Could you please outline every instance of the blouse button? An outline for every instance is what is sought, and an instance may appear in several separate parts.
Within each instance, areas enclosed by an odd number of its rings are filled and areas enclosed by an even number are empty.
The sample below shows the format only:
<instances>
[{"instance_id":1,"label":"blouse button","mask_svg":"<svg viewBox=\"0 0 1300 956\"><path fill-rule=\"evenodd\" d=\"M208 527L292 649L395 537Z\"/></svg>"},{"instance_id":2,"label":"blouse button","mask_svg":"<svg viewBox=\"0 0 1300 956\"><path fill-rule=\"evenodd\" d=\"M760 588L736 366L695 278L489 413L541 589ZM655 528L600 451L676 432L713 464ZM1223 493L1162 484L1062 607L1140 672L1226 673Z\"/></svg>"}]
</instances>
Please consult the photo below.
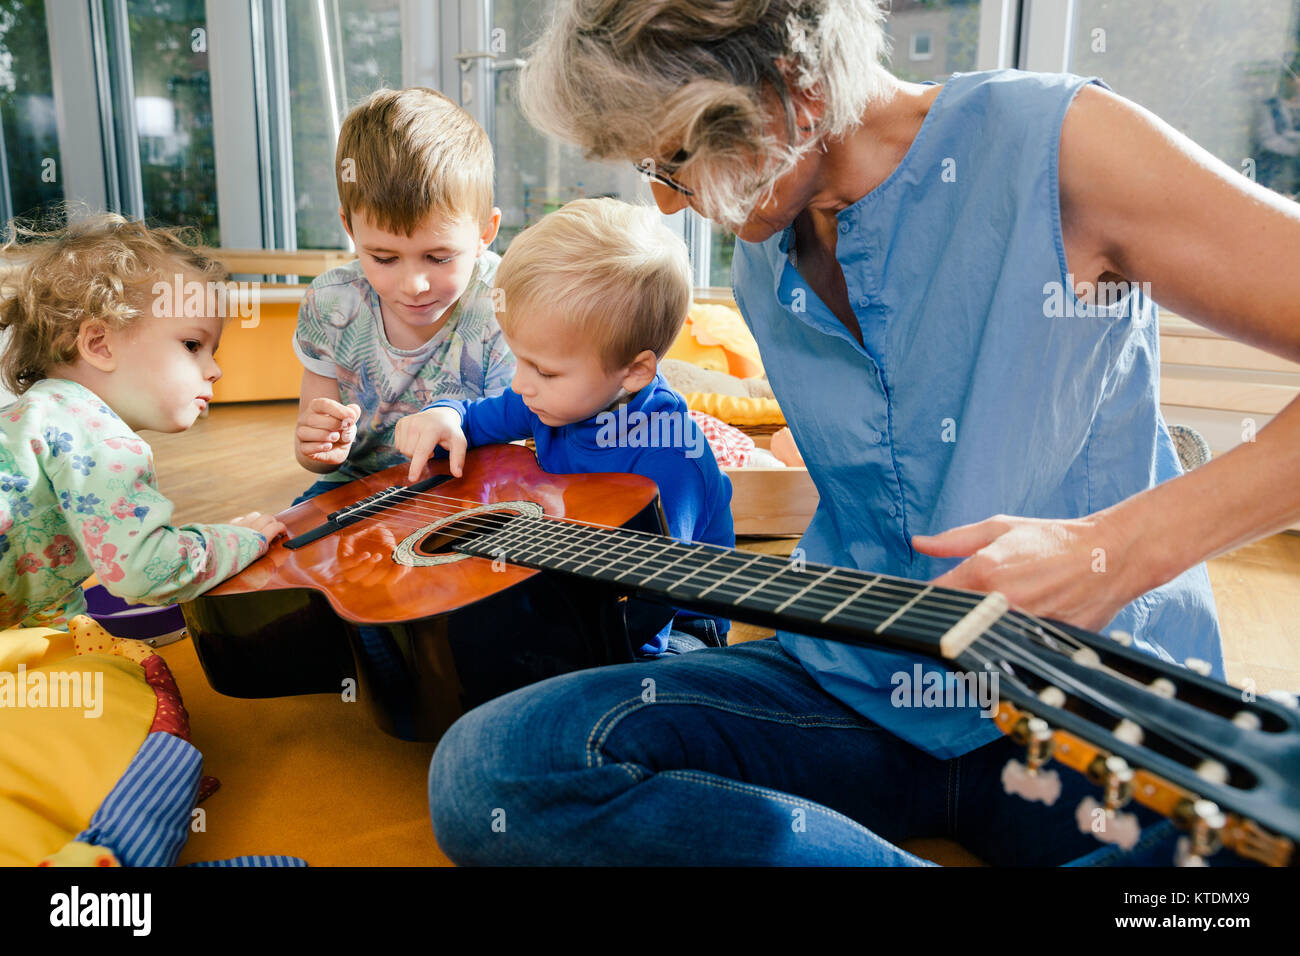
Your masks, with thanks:
<instances>
[{"instance_id":1,"label":"blouse button","mask_svg":"<svg viewBox=\"0 0 1300 956\"><path fill-rule=\"evenodd\" d=\"M850 230L850 224L845 221L841 221L838 226L839 232L842 234L847 234Z\"/></svg>"},{"instance_id":2,"label":"blouse button","mask_svg":"<svg viewBox=\"0 0 1300 956\"><path fill-rule=\"evenodd\" d=\"M883 439L883 434L879 431L874 431L873 434L873 439L876 444L882 443Z\"/></svg>"},{"instance_id":3,"label":"blouse button","mask_svg":"<svg viewBox=\"0 0 1300 956\"><path fill-rule=\"evenodd\" d=\"M892 504L889 507L888 512L891 517L896 517L897 513L897 509L896 505Z\"/></svg>"}]
</instances>

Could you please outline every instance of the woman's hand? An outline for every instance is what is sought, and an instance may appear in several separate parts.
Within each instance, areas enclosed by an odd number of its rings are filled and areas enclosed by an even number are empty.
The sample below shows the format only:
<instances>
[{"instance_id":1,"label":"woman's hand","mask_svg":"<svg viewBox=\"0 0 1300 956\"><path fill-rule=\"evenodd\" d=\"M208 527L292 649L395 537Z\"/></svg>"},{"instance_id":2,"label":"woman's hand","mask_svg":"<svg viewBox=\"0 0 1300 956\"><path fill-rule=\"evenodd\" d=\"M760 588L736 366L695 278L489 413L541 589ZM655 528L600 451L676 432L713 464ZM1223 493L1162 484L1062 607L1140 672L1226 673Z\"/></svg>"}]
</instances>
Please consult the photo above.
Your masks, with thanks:
<instances>
[{"instance_id":1,"label":"woman's hand","mask_svg":"<svg viewBox=\"0 0 1300 956\"><path fill-rule=\"evenodd\" d=\"M914 535L913 546L919 552L936 557L967 557L961 564L931 582L938 586L1004 594L1012 606L1038 616L1055 618L1094 631L1104 626L1127 604L1153 586L1140 564L1133 564L1133 551L1114 518L1101 513L1079 519L1051 520L1000 515L930 536Z\"/></svg>"},{"instance_id":2,"label":"woman's hand","mask_svg":"<svg viewBox=\"0 0 1300 956\"><path fill-rule=\"evenodd\" d=\"M448 450L450 472L457 477L461 476L467 445L467 439L461 427L461 417L453 408L439 407L404 417L397 422L394 441L397 451L411 459L408 481L415 482L435 450L440 445Z\"/></svg>"}]
</instances>

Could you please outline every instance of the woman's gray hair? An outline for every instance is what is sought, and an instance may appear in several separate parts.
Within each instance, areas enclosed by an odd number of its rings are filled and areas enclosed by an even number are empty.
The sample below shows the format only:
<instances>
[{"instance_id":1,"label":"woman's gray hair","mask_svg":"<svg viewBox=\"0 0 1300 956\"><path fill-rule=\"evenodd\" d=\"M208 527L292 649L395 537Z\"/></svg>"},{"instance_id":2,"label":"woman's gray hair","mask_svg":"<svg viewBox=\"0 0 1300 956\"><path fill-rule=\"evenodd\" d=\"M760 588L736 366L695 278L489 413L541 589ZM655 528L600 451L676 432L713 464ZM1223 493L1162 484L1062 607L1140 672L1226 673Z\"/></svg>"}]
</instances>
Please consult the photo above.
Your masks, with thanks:
<instances>
[{"instance_id":1,"label":"woman's gray hair","mask_svg":"<svg viewBox=\"0 0 1300 956\"><path fill-rule=\"evenodd\" d=\"M865 109L888 89L891 78L881 60L888 52L883 13L876 0L558 0L551 24L529 53L521 84L521 106L536 127L582 147L589 159L650 160L659 172L688 174L698 209L733 230L742 224L780 176L817 143L818 138L799 135L807 120L796 111L796 91L820 100L823 111L816 133L838 138L860 124ZM784 130L774 135L770 111L776 105L784 116Z\"/></svg>"}]
</instances>

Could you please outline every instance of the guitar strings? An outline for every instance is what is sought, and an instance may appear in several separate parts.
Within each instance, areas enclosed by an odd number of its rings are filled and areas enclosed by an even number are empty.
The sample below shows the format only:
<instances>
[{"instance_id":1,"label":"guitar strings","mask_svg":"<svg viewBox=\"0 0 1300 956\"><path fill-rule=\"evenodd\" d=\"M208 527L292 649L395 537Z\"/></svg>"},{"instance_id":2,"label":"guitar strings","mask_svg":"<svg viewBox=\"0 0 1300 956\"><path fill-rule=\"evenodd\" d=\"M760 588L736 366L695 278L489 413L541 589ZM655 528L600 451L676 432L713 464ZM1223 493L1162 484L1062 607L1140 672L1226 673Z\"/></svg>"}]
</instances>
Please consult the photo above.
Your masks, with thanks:
<instances>
[{"instance_id":1,"label":"guitar strings","mask_svg":"<svg viewBox=\"0 0 1300 956\"><path fill-rule=\"evenodd\" d=\"M1047 636L1040 625L1032 628L1025 627L1019 618L1022 612L1012 612L1003 617L998 623L1004 627L1014 628L1033 645L1042 647L1055 653L1064 653L1060 648L1047 641ZM1107 674L1136 688L1145 689L1145 684L1101 662L1098 670ZM909 610L913 624L925 620L933 622L938 626L950 626L952 622L937 618L932 614L924 614L914 610ZM1065 639L1064 643L1076 651L1086 646L1077 640L1054 627L1050 627L1060 637ZM650 570L654 570L655 562L666 559L667 556L653 555L633 567L648 565ZM528 550L544 551L550 546L550 542L542 542L530 541ZM818 602L805 599L803 595L808 592L805 590L796 592L804 602L817 606ZM670 561L657 570L657 574L672 566L674 562ZM895 605L885 605L886 609L896 610ZM808 598L819 597L816 592L812 592ZM671 597L671 585L668 589L668 596ZM875 607L880 608L880 602L875 602ZM860 601L861 605L871 603L866 601ZM734 552L724 551L723 554L730 554ZM652 574L646 581L656 576ZM827 605L819 605L823 610ZM856 593L855 590L848 593Z\"/></svg>"},{"instance_id":2,"label":"guitar strings","mask_svg":"<svg viewBox=\"0 0 1300 956\"><path fill-rule=\"evenodd\" d=\"M733 554L736 550L706 542L678 542L668 536L550 515L545 515L546 521L573 527L614 531L624 535L642 538L647 543L659 544L667 548L675 544L685 544L691 548L713 549L723 554ZM394 503L379 502L359 507L353 514L371 513L366 517L377 517L383 510L391 510L409 503L415 497L455 505L481 506L486 503L435 495L425 492ZM935 591L935 598L944 598L950 605L968 610L978 605L987 595L965 589L941 588ZM883 587L906 593L915 593L925 589L927 585L902 579L881 582ZM410 508L406 509L411 515L432 519L452 518L460 509L447 512L436 510ZM494 522L482 515L471 515L463 517L460 523L492 531ZM836 586L847 588L840 595L852 594L856 587L836 582ZM762 583L766 578L739 579L746 583ZM845 573L874 574L856 569L842 568ZM961 597L956 601L945 599L945 593ZM541 519L524 517L514 521L536 521ZM419 523L406 522L407 526L420 527ZM466 536L448 534L448 538ZM495 531L508 531L506 527Z\"/></svg>"},{"instance_id":3,"label":"guitar strings","mask_svg":"<svg viewBox=\"0 0 1300 956\"><path fill-rule=\"evenodd\" d=\"M898 609L899 596L885 601L886 594L892 591L911 597L924 592L927 586L903 579L885 580L886 576L854 569L826 566L828 570L879 577L871 586L879 586L875 594L866 593L847 610L869 608L879 611L884 610L883 619ZM515 534L525 530L547 532L554 525L601 530L610 530L642 537L644 542L666 549L683 544L665 536L550 516L544 519L522 517L513 519L511 526L527 525L527 527L514 527ZM964 614L985 598L981 593L974 601L962 595L956 602L944 596L944 590L950 590L957 594L963 594L955 589L935 589L933 598L928 605L921 605L908 611L911 620L927 619L946 628L957 622L940 618L929 612L939 609L958 609ZM828 597L826 591L835 591L840 598L852 595L863 588L860 582L848 583L828 580L821 584L819 591L811 591L799 600L817 607L817 602ZM756 561L767 559L779 562L784 570L789 565L777 556L743 552L704 542L692 542L685 545L690 548L715 550L720 557L752 558ZM727 579L738 586L770 584L775 575L741 573L741 569L736 569ZM463 517L458 523L474 527L484 527L492 533L508 532L512 528L497 526L485 515ZM676 563L667 554L649 555L641 564L657 574ZM549 547L573 543L556 541L540 541L535 538L523 543L520 551L535 549L543 551ZM381 505L390 512L391 523L416 528L425 527L426 521L404 521L391 513L398 505ZM424 510L421 517L454 517L458 512L431 512ZM841 602L832 596L829 604L820 605L820 610L830 610ZM597 547L601 542L584 543L576 542L578 549ZM462 538L468 535L441 532L451 539ZM657 569L653 562L667 562ZM623 556L635 555L635 549ZM356 514L371 507L363 506ZM794 582L781 582L790 584L798 589ZM378 512L368 517L380 517ZM574 559L584 556L578 553Z\"/></svg>"},{"instance_id":4,"label":"guitar strings","mask_svg":"<svg viewBox=\"0 0 1300 956\"><path fill-rule=\"evenodd\" d=\"M486 503L423 492L411 494L393 503L378 502L358 508L353 513L375 518L384 510L392 511L399 508L411 515L439 519L453 517L462 509L456 508L451 511L434 510L410 507L415 499L438 505L467 505L479 507ZM679 543L665 536L583 521L548 515L544 519L532 518L515 519L511 524L522 522L529 525L528 530L545 530L546 524L551 523L571 527L615 531L623 535L640 537L651 543L667 549ZM950 627L952 622L943 622L928 613L931 607L954 608L967 611L983 600L984 595L959 589L944 588L934 591L934 600L920 610L910 608L909 612L915 620L923 616L937 623L947 623ZM1020 612L1013 613L1027 617L1034 627L1028 628L1019 620L1014 620L1014 626L1024 635L1046 647L1039 634L1049 632L1075 649L1086 646L1050 623ZM914 596L924 590L925 585L900 579L891 581L881 576L871 586L879 586L879 593L897 592L901 594ZM817 590L805 595L814 602L820 599L826 591L844 597L862 589L860 584L843 583L830 578L822 582ZM511 530L497 525L484 516L469 515L462 518L459 523L474 527L483 527L495 533ZM860 597L854 605L879 611L880 609L897 610L896 606L881 600L869 592ZM731 577L735 583L761 585L769 582L776 575L749 575L737 568ZM673 562L664 554L651 556L642 562L658 573L670 566ZM740 552L705 542L694 542L689 545L694 548L713 549L721 556L740 556ZM1136 684L1138 683L1106 666L1108 672ZM873 574L856 569L840 569L843 573ZM413 527L421 527L423 522L399 521ZM665 561L664 566L656 570L652 562ZM759 560L770 557L780 560L777 556L761 556ZM452 538L466 536L447 533ZM953 595L956 600L945 596L945 592ZM828 609L827 605L821 605L822 609Z\"/></svg>"},{"instance_id":5,"label":"guitar strings","mask_svg":"<svg viewBox=\"0 0 1300 956\"><path fill-rule=\"evenodd\" d=\"M382 511L400 508L412 515L440 519L454 516L461 508L448 512L409 507L415 498L431 503L480 507L486 503L423 492L418 492L392 503L378 502L358 507L353 513L376 518ZM613 531L628 536L637 536L666 549L679 542L662 535L548 515L545 522L574 527ZM934 591L935 597L930 606L957 608L967 612L984 599L985 595L961 589L944 588ZM880 578L881 591L892 591L914 596L924 590L926 585L901 579L890 581ZM494 533L510 529L497 526L484 516L468 515L459 522L474 527L485 526ZM1049 623L1030 617L1037 627L1053 631L1068 643L1080 646L1076 640ZM831 581L829 588L822 589L837 592L842 596L850 595L861 589L861 585L855 586ZM691 542L690 547L715 550L722 556L738 554L735 550L705 542ZM737 583L761 585L767 582L772 575L756 577L735 573L733 578ZM865 600L857 603L879 610L882 606L892 611L897 609L894 605L881 602L877 597L864 595ZM530 523L529 530L536 530L535 523L544 520L535 518L517 518L510 524ZM873 574L855 569L839 569L846 573ZM656 555L647 560L667 560L666 555ZM408 521L401 522L416 528L422 524ZM954 595L956 600L945 597L944 591ZM919 617L919 612L913 609L908 612ZM452 538L466 536L447 533ZM1016 623L1023 630L1023 624ZM950 627L953 622L946 622Z\"/></svg>"},{"instance_id":6,"label":"guitar strings","mask_svg":"<svg viewBox=\"0 0 1300 956\"><path fill-rule=\"evenodd\" d=\"M998 636L992 627L1009 625L1032 642L1058 653L1062 653L1044 642L1043 637L1044 632L1055 632L1054 636L1077 649L1087 646L1049 623L1020 612L1012 612L1027 618L1035 626L1028 628L1018 620L999 620L967 649L973 652L976 646L987 644L990 650L1000 650L1004 656L1018 659L1020 663L1032 668L1036 664L1042 670L1051 670L1079 696L1088 700L1100 709L1110 711L1113 715L1118 711L1131 718L1127 708L1113 700L1099 701L1095 692L1033 655L1026 657L1026 651ZM464 509L456 507L449 511L411 507L416 499L435 506L467 505L478 508L488 503L428 493L415 493L391 503L377 502L359 507L351 513L377 519L383 511L396 512L392 517L396 517L404 512L408 516L397 522L412 527L421 527L432 522L417 520L422 517L440 519L453 517ZM590 529L594 532L605 530L617 532L623 535L642 537L649 543L670 549L675 544L683 544L666 536L545 514L542 518L515 518L509 525L525 524L527 528L514 528L515 532L546 530L551 525ZM877 580L869 586L880 585L882 590L891 590L914 595L924 590L924 585L902 579L886 580L886 576L876 575ZM482 526L492 533L509 532L511 527L498 525L482 514L464 516L458 523L474 527ZM938 604L969 610L983 600L983 594L973 600L962 598L956 601L944 598L942 590L961 595L960 589L942 589L934 593ZM850 595L863 588L828 580L819 583L821 591L836 591L843 595ZM705 542L686 543L695 548L715 549L720 557L733 556L740 559L742 552ZM761 585L769 582L776 575L743 576L738 568L733 578L737 583ZM862 595L857 603L878 610L882 608L897 610L896 605L882 602L868 594ZM649 556L635 567L650 564L649 570L655 570L652 561L667 561L655 574L676 563L663 554ZM950 626L951 622L943 621L928 613L929 607L908 610L915 620L926 618ZM1103 671L1136 687L1144 687L1140 682L1103 664ZM533 540L529 545L540 550L572 542ZM865 575L874 574L856 569L827 566L833 576L834 570ZM800 595L801 599L819 600L822 596L817 590ZM589 544L580 541L576 543L579 548L589 548L601 543ZM757 555L759 561L769 558L780 560L779 556ZM976 651L973 655L986 663L992 662ZM1175 728L1172 736L1181 740L1183 735ZM1028 693L1033 693L1020 681L1016 682ZM446 533L451 539L466 535ZM1187 749L1195 751L1196 747L1187 741ZM1170 732L1166 729L1166 736L1171 736Z\"/></svg>"},{"instance_id":7,"label":"guitar strings","mask_svg":"<svg viewBox=\"0 0 1300 956\"><path fill-rule=\"evenodd\" d=\"M1115 719L1128 719L1178 745L1201 760L1217 759L1188 736L1189 730L1158 715L1146 714L1138 715L1131 709L1103 692L1082 682L1076 677L1060 670L1056 666L1032 654L1026 659L1026 651L995 632L986 633L987 643L1013 662L1017 659L1027 667L1035 672L1063 690L1068 689L1077 697L1108 713Z\"/></svg>"}]
</instances>

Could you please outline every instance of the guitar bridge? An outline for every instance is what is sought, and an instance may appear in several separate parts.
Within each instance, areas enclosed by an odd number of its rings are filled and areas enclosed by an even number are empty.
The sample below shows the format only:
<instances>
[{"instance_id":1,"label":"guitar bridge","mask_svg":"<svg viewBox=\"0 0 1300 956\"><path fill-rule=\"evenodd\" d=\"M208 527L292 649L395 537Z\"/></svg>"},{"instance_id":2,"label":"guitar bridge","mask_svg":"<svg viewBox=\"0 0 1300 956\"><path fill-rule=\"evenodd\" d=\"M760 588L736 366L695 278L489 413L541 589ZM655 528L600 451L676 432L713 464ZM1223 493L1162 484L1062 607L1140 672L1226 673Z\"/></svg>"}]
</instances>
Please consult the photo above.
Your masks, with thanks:
<instances>
[{"instance_id":1,"label":"guitar bridge","mask_svg":"<svg viewBox=\"0 0 1300 956\"><path fill-rule=\"evenodd\" d=\"M347 507L330 513L324 523L300 535L285 541L284 548L295 550L338 531L395 505L409 501L425 491L451 480L451 475L438 475L409 486L391 486L358 501Z\"/></svg>"}]
</instances>

